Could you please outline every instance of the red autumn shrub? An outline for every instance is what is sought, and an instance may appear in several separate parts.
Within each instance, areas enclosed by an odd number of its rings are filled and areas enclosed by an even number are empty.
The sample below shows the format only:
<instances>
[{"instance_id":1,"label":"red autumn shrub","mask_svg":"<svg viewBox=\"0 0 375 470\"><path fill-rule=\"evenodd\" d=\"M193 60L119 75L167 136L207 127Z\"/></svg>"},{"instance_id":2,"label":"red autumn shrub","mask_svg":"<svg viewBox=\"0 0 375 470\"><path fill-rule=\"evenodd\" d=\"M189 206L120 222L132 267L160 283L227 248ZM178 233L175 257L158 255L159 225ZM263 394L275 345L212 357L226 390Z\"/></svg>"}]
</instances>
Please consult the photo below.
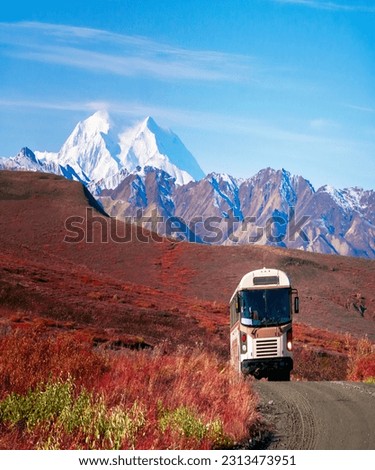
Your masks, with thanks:
<instances>
[{"instance_id":1,"label":"red autumn shrub","mask_svg":"<svg viewBox=\"0 0 375 470\"><path fill-rule=\"evenodd\" d=\"M347 376L348 380L359 381L364 381L368 379L375 379L375 347L366 337L357 341L357 344L349 346L349 356Z\"/></svg>"},{"instance_id":2,"label":"red autumn shrub","mask_svg":"<svg viewBox=\"0 0 375 470\"><path fill-rule=\"evenodd\" d=\"M72 335L62 333L53 336L46 333L43 328L29 328L27 329L16 329L9 334L0 338L0 375L2 379L0 383L0 397L9 392L23 393L39 384L54 378L60 378L65 379L71 376L78 386L84 385L90 388L107 369L106 359L92 351L90 344L79 341Z\"/></svg>"},{"instance_id":3,"label":"red autumn shrub","mask_svg":"<svg viewBox=\"0 0 375 470\"><path fill-rule=\"evenodd\" d=\"M0 386L0 449L58 448L62 449L91 448L105 449L113 447L116 440L116 448L159 449L202 449L232 447L238 443L249 439L258 420L257 398L251 389L251 382L239 375L227 364L211 353L199 350L180 350L165 355L160 351L102 351L92 348L85 337L61 332L52 334L41 327L14 330L0 338L0 374L3 379ZM47 389L69 390L68 384L72 384L70 399L65 391L61 398L66 401L64 412L60 411L62 401L55 402L57 394L47 395ZM38 405L38 416L46 416L36 425L31 427L26 424L35 418L32 406L24 406L25 400ZM80 423L80 417L87 420L87 416L93 416L89 423L68 428L63 423L74 419ZM80 403L80 414L74 411L75 402ZM46 406L54 412L43 412ZM80 399L86 393L86 402Z\"/></svg>"}]
</instances>

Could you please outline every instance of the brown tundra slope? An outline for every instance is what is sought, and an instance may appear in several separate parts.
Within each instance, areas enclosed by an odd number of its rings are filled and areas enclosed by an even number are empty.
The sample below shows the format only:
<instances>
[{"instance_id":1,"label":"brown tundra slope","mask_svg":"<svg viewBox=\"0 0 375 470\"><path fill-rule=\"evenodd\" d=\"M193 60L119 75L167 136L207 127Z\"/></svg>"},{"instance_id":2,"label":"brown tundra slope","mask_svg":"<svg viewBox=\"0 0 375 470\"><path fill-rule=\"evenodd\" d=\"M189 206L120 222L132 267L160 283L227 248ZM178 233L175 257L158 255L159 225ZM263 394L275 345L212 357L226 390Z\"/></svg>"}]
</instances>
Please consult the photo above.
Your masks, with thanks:
<instances>
[{"instance_id":1,"label":"brown tundra slope","mask_svg":"<svg viewBox=\"0 0 375 470\"><path fill-rule=\"evenodd\" d=\"M375 342L375 261L356 258L326 255L262 246L209 246L169 240L107 217L80 183L69 181L59 176L39 173L0 171L0 311L2 323L14 322L23 327L41 320L52 328L81 329L92 336L94 343L115 346L147 347L166 341L172 346L202 343L226 357L228 349L227 303L241 276L247 272L265 266L286 270L299 292L302 310L296 321L331 333L348 332L358 337L366 335ZM74 238L83 235L82 241L68 242L65 237ZM315 330L310 330L309 341L314 341Z\"/></svg>"}]
</instances>

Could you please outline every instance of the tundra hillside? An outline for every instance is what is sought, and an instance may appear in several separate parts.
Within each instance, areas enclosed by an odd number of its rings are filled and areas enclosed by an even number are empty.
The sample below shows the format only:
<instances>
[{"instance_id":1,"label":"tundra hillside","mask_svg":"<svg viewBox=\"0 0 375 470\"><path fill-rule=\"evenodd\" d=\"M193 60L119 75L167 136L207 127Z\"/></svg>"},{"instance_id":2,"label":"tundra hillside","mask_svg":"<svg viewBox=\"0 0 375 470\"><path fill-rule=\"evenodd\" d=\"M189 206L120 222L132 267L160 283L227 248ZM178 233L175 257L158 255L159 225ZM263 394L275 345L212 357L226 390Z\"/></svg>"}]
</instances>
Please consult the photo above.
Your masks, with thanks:
<instances>
[{"instance_id":1,"label":"tundra hillside","mask_svg":"<svg viewBox=\"0 0 375 470\"><path fill-rule=\"evenodd\" d=\"M375 375L373 344L375 337L374 261L315 254L269 247L209 247L159 238L146 243L141 229L107 217L92 207L93 201L81 185L55 175L2 171L0 175L0 323L1 339L0 344L2 385L0 411L0 448L221 448L254 443L259 436L259 418L250 381L234 375L228 366L229 334L227 302L238 280L245 272L267 265L286 270L300 291L301 311L294 329L296 366L292 379L322 380L333 379L372 380ZM80 216L92 231L92 242L66 243L65 220ZM101 243L104 227L119 233L127 231L132 241ZM86 220L88 206L95 220Z\"/></svg>"}]
</instances>

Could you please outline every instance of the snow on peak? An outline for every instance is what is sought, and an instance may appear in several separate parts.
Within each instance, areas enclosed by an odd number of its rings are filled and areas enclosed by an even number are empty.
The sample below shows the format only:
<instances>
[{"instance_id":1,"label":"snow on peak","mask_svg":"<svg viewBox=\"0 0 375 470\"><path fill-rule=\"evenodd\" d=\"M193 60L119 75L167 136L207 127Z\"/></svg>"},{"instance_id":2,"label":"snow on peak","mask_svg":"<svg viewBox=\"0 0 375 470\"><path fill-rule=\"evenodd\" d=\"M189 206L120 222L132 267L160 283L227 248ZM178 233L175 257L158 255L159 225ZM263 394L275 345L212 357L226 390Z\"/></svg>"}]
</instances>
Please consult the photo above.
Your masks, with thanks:
<instances>
[{"instance_id":1,"label":"snow on peak","mask_svg":"<svg viewBox=\"0 0 375 470\"><path fill-rule=\"evenodd\" d=\"M233 177L227 173L220 173L212 172L207 176L208 180L212 183L214 180L218 183L222 182L226 184L228 188L234 189L238 188L240 182L241 184L242 180L241 179Z\"/></svg>"},{"instance_id":2,"label":"snow on peak","mask_svg":"<svg viewBox=\"0 0 375 470\"><path fill-rule=\"evenodd\" d=\"M57 159L57 152L41 151L35 150L34 153L38 161L43 164L46 164L55 162Z\"/></svg>"},{"instance_id":3,"label":"snow on peak","mask_svg":"<svg viewBox=\"0 0 375 470\"><path fill-rule=\"evenodd\" d=\"M107 134L110 128L110 118L108 112L105 110L99 110L82 122L80 123L86 128L86 132L90 133L101 132Z\"/></svg>"},{"instance_id":4,"label":"snow on peak","mask_svg":"<svg viewBox=\"0 0 375 470\"><path fill-rule=\"evenodd\" d=\"M346 211L350 211L355 210L360 212L368 207L366 203L361 200L366 192L362 188L354 187L347 188L340 190L333 187L329 185L324 185L320 190L329 194L334 201L341 207ZM365 199L366 202L366 196Z\"/></svg>"},{"instance_id":5,"label":"snow on peak","mask_svg":"<svg viewBox=\"0 0 375 470\"><path fill-rule=\"evenodd\" d=\"M335 203L345 211L349 211L355 209L356 209L356 202L355 198L349 196L345 190L341 190L337 189L330 185L325 185L319 190L328 194L332 198Z\"/></svg>"},{"instance_id":6,"label":"snow on peak","mask_svg":"<svg viewBox=\"0 0 375 470\"><path fill-rule=\"evenodd\" d=\"M151 116L147 116L141 123L141 125L144 129L148 128L150 131L156 133L159 128L159 127Z\"/></svg>"},{"instance_id":7,"label":"snow on peak","mask_svg":"<svg viewBox=\"0 0 375 470\"><path fill-rule=\"evenodd\" d=\"M342 191L345 196L350 203L352 208L357 209L365 209L367 205L362 203L361 200L365 192L362 188L354 187L350 187L352 188L347 188Z\"/></svg>"},{"instance_id":8,"label":"snow on peak","mask_svg":"<svg viewBox=\"0 0 375 470\"><path fill-rule=\"evenodd\" d=\"M23 147L18 154L14 157L7 158L1 161L1 169L31 171L43 171L42 166L38 160L33 152L27 147Z\"/></svg>"},{"instance_id":9,"label":"snow on peak","mask_svg":"<svg viewBox=\"0 0 375 470\"><path fill-rule=\"evenodd\" d=\"M112 129L112 124L106 111L98 111L85 120L78 123L69 137L62 147L58 155L59 164L63 166L72 168L82 181L86 182L95 181L112 176L121 170L121 166L118 160L119 147L117 143L117 137Z\"/></svg>"},{"instance_id":10,"label":"snow on peak","mask_svg":"<svg viewBox=\"0 0 375 470\"><path fill-rule=\"evenodd\" d=\"M23 147L17 155L16 158L19 159L25 159L26 161L29 160L34 163L36 164L38 163L35 154L27 147Z\"/></svg>"},{"instance_id":11,"label":"snow on peak","mask_svg":"<svg viewBox=\"0 0 375 470\"><path fill-rule=\"evenodd\" d=\"M124 166L130 171L134 171L139 166L141 167L150 166L158 168L168 173L175 178L177 185L186 184L193 180L199 180L205 176L194 157L187 149L177 135L170 130L161 128L151 117L147 117L146 119L120 134L120 142L121 152L119 157Z\"/></svg>"}]
</instances>

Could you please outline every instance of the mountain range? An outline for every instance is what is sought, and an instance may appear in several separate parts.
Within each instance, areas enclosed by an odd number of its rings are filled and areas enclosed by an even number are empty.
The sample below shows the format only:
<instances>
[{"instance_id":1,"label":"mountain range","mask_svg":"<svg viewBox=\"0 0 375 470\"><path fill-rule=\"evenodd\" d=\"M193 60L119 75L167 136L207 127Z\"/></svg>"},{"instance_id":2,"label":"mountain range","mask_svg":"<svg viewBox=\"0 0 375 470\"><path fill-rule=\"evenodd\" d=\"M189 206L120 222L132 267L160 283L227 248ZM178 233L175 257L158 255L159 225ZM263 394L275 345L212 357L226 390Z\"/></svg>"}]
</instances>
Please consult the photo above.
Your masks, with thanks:
<instances>
[{"instance_id":1,"label":"mountain range","mask_svg":"<svg viewBox=\"0 0 375 470\"><path fill-rule=\"evenodd\" d=\"M356 188L336 189L327 185L316 189L302 176L292 175L284 169L278 170L266 168L249 178L239 179L226 174L212 173L206 176L193 156L174 132L161 128L150 116L128 129L120 130L105 111L99 111L77 125L58 153L34 151L24 147L17 156L0 160L0 169L35 171L54 173L82 182L111 216L147 225L160 234L197 242L231 245L242 244L266 244L317 252L375 258L375 191Z\"/></svg>"}]
</instances>

